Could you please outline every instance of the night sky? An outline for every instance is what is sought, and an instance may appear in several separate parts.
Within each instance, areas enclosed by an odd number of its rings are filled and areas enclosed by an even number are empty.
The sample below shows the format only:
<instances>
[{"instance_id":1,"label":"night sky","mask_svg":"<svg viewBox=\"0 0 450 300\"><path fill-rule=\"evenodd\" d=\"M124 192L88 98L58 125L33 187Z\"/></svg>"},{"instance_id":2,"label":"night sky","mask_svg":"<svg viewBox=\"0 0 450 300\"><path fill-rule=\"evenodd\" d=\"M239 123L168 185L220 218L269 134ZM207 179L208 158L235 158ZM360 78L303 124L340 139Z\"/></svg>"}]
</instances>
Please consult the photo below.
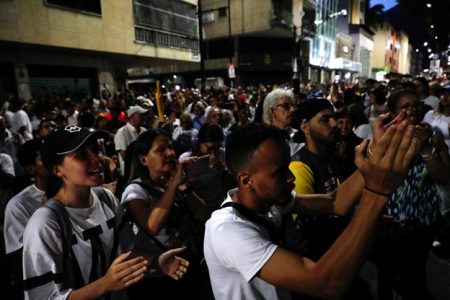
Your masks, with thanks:
<instances>
[{"instance_id":1,"label":"night sky","mask_svg":"<svg viewBox=\"0 0 450 300\"><path fill-rule=\"evenodd\" d=\"M378 4L383 4L385 8L386 11L397 4L397 1L395 0L371 0L371 4L372 6Z\"/></svg>"}]
</instances>

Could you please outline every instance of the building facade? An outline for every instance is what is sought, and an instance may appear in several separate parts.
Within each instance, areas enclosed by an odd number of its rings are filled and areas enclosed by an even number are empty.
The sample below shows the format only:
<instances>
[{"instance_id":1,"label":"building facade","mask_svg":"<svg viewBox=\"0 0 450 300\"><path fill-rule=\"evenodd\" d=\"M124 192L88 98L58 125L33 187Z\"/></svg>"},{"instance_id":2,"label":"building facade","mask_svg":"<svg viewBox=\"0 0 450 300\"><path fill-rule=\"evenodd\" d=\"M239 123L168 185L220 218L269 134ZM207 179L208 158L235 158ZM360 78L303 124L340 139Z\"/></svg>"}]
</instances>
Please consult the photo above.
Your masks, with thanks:
<instances>
[{"instance_id":1,"label":"building facade","mask_svg":"<svg viewBox=\"0 0 450 300\"><path fill-rule=\"evenodd\" d=\"M377 30L374 36L374 41L373 64L372 73L374 77L380 80L384 79L384 76L390 73L404 75L412 73L410 60L411 62L412 49L409 43L409 39L406 33L396 29L387 22L384 22L383 26Z\"/></svg>"},{"instance_id":2,"label":"building facade","mask_svg":"<svg viewBox=\"0 0 450 300\"><path fill-rule=\"evenodd\" d=\"M337 71L335 72L342 78L357 79L362 80L371 77L371 66L373 47L373 33L365 24L365 11L366 5L365 0L344 0L339 3L339 8L348 10L348 18L339 18L337 22L338 31L339 31L341 35L348 37L348 41L347 44L340 44L336 51L336 59L334 67ZM346 51L347 49L351 49L351 51Z\"/></svg>"},{"instance_id":3,"label":"building facade","mask_svg":"<svg viewBox=\"0 0 450 300\"><path fill-rule=\"evenodd\" d=\"M274 83L291 82L293 75L293 60L299 57L300 49L299 42L302 38L301 29L303 20L310 18L313 23L315 13L311 13L311 8L315 8L315 0L261 0L257 1L237 0L222 1L214 0L201 0L204 41L204 50L203 57L205 68L203 76L209 77L220 77L224 79L226 84L230 83L228 70L231 62L234 68L235 77L234 82L240 84ZM200 66L191 64L173 64L160 71L167 74L173 71L187 78L187 82L192 82L202 76ZM308 13L304 15L304 8ZM303 52L305 56L309 50ZM298 67L302 67L300 62Z\"/></svg>"},{"instance_id":4,"label":"building facade","mask_svg":"<svg viewBox=\"0 0 450 300\"><path fill-rule=\"evenodd\" d=\"M0 96L12 92L27 100L37 93L47 92L64 93L82 90L89 96L98 96L102 89L113 91L124 82L130 69L146 69L147 74L152 74L161 66L171 63L190 63L199 61L197 1L151 0L118 1L110 0L73 1L66 0L17 0L0 2L0 77Z\"/></svg>"}]
</instances>

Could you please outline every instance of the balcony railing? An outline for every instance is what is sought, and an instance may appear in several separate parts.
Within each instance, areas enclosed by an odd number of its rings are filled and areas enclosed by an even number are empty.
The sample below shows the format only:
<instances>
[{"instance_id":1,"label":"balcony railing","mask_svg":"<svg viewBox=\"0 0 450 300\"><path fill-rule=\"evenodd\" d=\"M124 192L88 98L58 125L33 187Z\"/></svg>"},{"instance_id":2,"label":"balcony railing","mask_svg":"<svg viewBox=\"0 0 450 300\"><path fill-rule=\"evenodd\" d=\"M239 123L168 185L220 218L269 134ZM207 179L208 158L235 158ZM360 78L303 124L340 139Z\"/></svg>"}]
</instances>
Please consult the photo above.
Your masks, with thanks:
<instances>
[{"instance_id":1,"label":"balcony railing","mask_svg":"<svg viewBox=\"0 0 450 300\"><path fill-rule=\"evenodd\" d=\"M180 48L184 49L199 50L199 42L197 38L192 38L181 36L176 35L169 33L161 32L146 28L135 26L135 37L136 41L138 41L152 44L163 45L163 46Z\"/></svg>"},{"instance_id":2,"label":"balcony railing","mask_svg":"<svg viewBox=\"0 0 450 300\"><path fill-rule=\"evenodd\" d=\"M181 1L159 0L134 0L135 37L136 41L172 47L197 50L199 49L198 40L198 21L196 17L196 7L190 4Z\"/></svg>"}]
</instances>

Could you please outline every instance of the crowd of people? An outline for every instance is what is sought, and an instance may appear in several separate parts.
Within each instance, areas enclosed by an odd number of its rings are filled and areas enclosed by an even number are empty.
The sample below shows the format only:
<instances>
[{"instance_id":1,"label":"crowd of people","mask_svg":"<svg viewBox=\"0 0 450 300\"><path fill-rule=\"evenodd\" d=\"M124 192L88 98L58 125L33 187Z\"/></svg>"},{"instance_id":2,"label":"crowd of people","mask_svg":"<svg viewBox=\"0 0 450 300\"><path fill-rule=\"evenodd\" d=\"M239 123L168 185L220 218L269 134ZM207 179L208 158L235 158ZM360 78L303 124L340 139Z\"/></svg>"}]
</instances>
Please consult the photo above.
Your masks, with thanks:
<instances>
[{"instance_id":1,"label":"crowd of people","mask_svg":"<svg viewBox=\"0 0 450 300\"><path fill-rule=\"evenodd\" d=\"M370 79L360 83L301 84L298 94L288 85L166 90L162 96L163 107L158 107L153 89L140 96L133 90L111 94L103 90L100 99L87 98L85 94L61 95L41 93L29 101L12 96L2 100L0 114L0 214L3 234L2 263L8 270L2 274L9 299L139 299L144 295L153 299L315 299L321 298L374 299L365 280L359 276L360 267L368 261L376 267L378 284L375 297L379 299L434 299L427 287L426 264L431 248L442 257L450 257L450 83L418 77L411 81L393 80L381 82Z\"/></svg>"}]
</instances>

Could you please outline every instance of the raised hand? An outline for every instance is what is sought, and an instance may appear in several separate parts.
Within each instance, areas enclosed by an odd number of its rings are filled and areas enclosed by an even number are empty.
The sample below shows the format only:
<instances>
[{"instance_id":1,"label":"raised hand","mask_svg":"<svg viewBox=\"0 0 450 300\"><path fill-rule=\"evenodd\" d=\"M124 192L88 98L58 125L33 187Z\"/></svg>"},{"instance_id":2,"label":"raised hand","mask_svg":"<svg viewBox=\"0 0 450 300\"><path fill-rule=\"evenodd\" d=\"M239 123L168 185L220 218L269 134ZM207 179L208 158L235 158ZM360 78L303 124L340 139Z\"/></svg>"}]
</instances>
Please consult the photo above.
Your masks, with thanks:
<instances>
[{"instance_id":1,"label":"raised hand","mask_svg":"<svg viewBox=\"0 0 450 300\"><path fill-rule=\"evenodd\" d=\"M189 262L186 260L175 255L180 253L186 249L185 247L182 248L178 248L167 251L161 254L158 258L158 264L161 271L166 275L173 278L173 279L177 280L181 279L186 272L189 265Z\"/></svg>"},{"instance_id":2,"label":"raised hand","mask_svg":"<svg viewBox=\"0 0 450 300\"><path fill-rule=\"evenodd\" d=\"M147 269L148 261L141 256L131 259L127 259L131 256L131 251L119 256L114 260L104 277L106 288L109 292L123 289L137 282L143 278L145 273Z\"/></svg>"},{"instance_id":3,"label":"raised hand","mask_svg":"<svg viewBox=\"0 0 450 300\"><path fill-rule=\"evenodd\" d=\"M406 118L406 114L402 114L393 124L388 127L383 128L383 118L379 118L373 126L374 137L367 155L365 155L368 141L363 142L356 150L355 155L355 163L365 179L365 186L371 190L386 195L392 194L395 190L403 181L410 167L410 163L414 155L418 153L420 147L418 139L413 139L414 127Z\"/></svg>"},{"instance_id":4,"label":"raised hand","mask_svg":"<svg viewBox=\"0 0 450 300\"><path fill-rule=\"evenodd\" d=\"M191 157L181 160L175 160L175 165L172 171L169 175L167 179L167 181L168 185L172 184L177 187L183 184L185 180L184 176L185 166L190 163L196 160L196 157Z\"/></svg>"}]
</instances>

